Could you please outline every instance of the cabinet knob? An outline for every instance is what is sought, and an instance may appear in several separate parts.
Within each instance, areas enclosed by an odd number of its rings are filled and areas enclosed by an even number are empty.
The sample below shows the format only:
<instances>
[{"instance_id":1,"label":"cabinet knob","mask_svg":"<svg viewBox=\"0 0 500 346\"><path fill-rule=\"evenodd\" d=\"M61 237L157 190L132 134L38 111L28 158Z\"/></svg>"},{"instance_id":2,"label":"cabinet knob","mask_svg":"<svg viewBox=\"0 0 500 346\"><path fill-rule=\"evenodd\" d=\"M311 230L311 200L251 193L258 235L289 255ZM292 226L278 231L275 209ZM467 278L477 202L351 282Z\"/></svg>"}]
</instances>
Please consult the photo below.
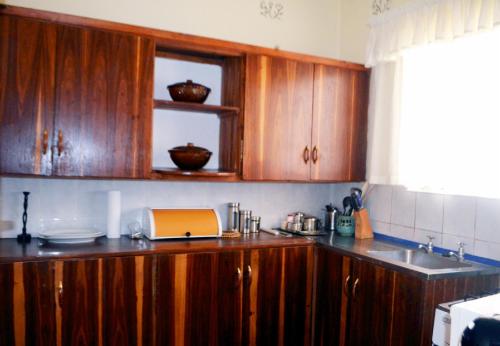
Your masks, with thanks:
<instances>
[{"instance_id":1,"label":"cabinet knob","mask_svg":"<svg viewBox=\"0 0 500 346\"><path fill-rule=\"evenodd\" d=\"M58 303L60 307L62 307L63 291L63 282L61 281L60 280L57 288L58 298Z\"/></svg>"},{"instance_id":2,"label":"cabinet knob","mask_svg":"<svg viewBox=\"0 0 500 346\"><path fill-rule=\"evenodd\" d=\"M247 265L246 276L247 283L249 286L252 282L252 269L250 265Z\"/></svg>"},{"instance_id":3,"label":"cabinet knob","mask_svg":"<svg viewBox=\"0 0 500 346\"><path fill-rule=\"evenodd\" d=\"M48 148L48 130L46 129L44 129L42 137L42 154L45 155L47 154Z\"/></svg>"},{"instance_id":4,"label":"cabinet knob","mask_svg":"<svg viewBox=\"0 0 500 346\"><path fill-rule=\"evenodd\" d=\"M235 286L236 288L240 286L242 279L242 272L240 268L238 267L236 271L236 279Z\"/></svg>"},{"instance_id":5,"label":"cabinet knob","mask_svg":"<svg viewBox=\"0 0 500 346\"><path fill-rule=\"evenodd\" d=\"M317 146L314 146L312 153L312 160L314 164L318 161L318 150Z\"/></svg>"},{"instance_id":6,"label":"cabinet knob","mask_svg":"<svg viewBox=\"0 0 500 346\"><path fill-rule=\"evenodd\" d=\"M58 141L57 146L58 152L58 156L61 156L64 150L64 139L62 130L59 130L58 133Z\"/></svg>"},{"instance_id":7,"label":"cabinet knob","mask_svg":"<svg viewBox=\"0 0 500 346\"><path fill-rule=\"evenodd\" d=\"M344 292L346 296L349 296L349 290L348 288L349 282L351 278L351 277L352 276L348 275L345 280L344 285Z\"/></svg>"},{"instance_id":8,"label":"cabinet knob","mask_svg":"<svg viewBox=\"0 0 500 346\"><path fill-rule=\"evenodd\" d=\"M307 164L310 158L309 149L307 145L304 149L303 154L303 159L305 164Z\"/></svg>"},{"instance_id":9,"label":"cabinet knob","mask_svg":"<svg viewBox=\"0 0 500 346\"><path fill-rule=\"evenodd\" d=\"M352 297L355 298L356 294L356 290L359 283L359 278L356 278L356 279L353 285L352 292Z\"/></svg>"}]
</instances>

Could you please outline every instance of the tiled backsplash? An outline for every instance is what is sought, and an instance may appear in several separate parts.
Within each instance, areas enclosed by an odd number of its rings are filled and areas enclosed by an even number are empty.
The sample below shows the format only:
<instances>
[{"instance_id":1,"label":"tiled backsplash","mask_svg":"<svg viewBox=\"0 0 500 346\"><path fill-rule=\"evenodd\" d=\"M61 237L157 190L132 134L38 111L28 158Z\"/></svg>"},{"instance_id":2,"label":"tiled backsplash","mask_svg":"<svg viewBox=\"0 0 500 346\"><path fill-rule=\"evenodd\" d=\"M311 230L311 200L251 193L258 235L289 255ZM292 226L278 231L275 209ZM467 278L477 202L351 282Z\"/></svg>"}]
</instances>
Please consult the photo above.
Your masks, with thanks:
<instances>
[{"instance_id":1,"label":"tiled backsplash","mask_svg":"<svg viewBox=\"0 0 500 346\"><path fill-rule=\"evenodd\" d=\"M500 260L500 200L470 197L443 195L408 191L401 187L395 187L376 184L370 192L367 203L372 221L373 228L380 233L425 244L428 240L427 236L435 236L434 242L436 246L456 250L458 241L466 243L465 249L467 253L478 256Z\"/></svg>"},{"instance_id":2,"label":"tiled backsplash","mask_svg":"<svg viewBox=\"0 0 500 346\"><path fill-rule=\"evenodd\" d=\"M263 227L274 227L279 225L282 218L290 212L300 210L322 217L324 205L328 203L335 189L334 185L326 184L239 183L206 183L147 181L76 180L17 178L0 178L0 237L12 237L21 231L22 201L22 191L30 191L28 231L35 234L42 228L57 224L77 227L88 226L105 227L106 204L105 191L118 190L122 192L122 233L128 233L127 224L141 218L142 209L147 206L156 207L189 207L202 206L215 208L220 212L223 224L226 225L227 211L226 202L240 201L242 209L252 209L255 215L261 215Z\"/></svg>"}]
</instances>

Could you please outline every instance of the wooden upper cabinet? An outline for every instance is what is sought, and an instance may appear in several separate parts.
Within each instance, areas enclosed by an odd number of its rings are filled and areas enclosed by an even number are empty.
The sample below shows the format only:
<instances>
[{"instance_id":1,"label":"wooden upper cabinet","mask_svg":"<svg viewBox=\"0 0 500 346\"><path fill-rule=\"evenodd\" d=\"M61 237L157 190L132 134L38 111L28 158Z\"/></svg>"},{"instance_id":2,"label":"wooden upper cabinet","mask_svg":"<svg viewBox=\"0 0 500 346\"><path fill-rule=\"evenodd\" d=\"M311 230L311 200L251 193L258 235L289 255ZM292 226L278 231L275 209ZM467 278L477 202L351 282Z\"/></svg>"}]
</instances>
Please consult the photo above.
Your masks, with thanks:
<instances>
[{"instance_id":1,"label":"wooden upper cabinet","mask_svg":"<svg viewBox=\"0 0 500 346\"><path fill-rule=\"evenodd\" d=\"M312 110L313 92L313 80L314 64L306 63L280 58L257 55L248 55L247 60L245 104L244 139L243 170L243 178L249 180L291 180L302 181L309 180L310 174Z\"/></svg>"},{"instance_id":2,"label":"wooden upper cabinet","mask_svg":"<svg viewBox=\"0 0 500 346\"><path fill-rule=\"evenodd\" d=\"M0 172L7 174L28 174L51 175L51 147L53 119L54 93L55 44L56 30L55 25L34 20L4 15L0 15L0 165Z\"/></svg>"},{"instance_id":3,"label":"wooden upper cabinet","mask_svg":"<svg viewBox=\"0 0 500 346\"><path fill-rule=\"evenodd\" d=\"M366 163L367 129L368 77L368 72L358 71L323 65L315 65L314 80L314 99L313 114L312 151L311 179L321 181L360 181L365 179Z\"/></svg>"},{"instance_id":4,"label":"wooden upper cabinet","mask_svg":"<svg viewBox=\"0 0 500 346\"><path fill-rule=\"evenodd\" d=\"M154 55L154 41L136 36L60 25L57 30L55 117L54 134L55 138L54 157L55 174L59 176L82 176L138 178L147 176L151 168L151 142L152 90Z\"/></svg>"}]
</instances>

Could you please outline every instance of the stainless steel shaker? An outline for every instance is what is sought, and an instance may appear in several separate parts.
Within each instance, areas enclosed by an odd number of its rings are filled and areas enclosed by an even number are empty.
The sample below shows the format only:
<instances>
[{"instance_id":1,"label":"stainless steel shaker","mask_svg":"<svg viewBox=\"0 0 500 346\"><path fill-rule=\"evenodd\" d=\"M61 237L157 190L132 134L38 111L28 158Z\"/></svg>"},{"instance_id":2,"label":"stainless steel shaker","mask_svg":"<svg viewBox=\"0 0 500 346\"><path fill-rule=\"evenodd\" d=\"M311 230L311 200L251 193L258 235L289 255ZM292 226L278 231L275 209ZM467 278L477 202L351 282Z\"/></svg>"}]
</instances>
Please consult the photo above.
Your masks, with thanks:
<instances>
[{"instance_id":1,"label":"stainless steel shaker","mask_svg":"<svg viewBox=\"0 0 500 346\"><path fill-rule=\"evenodd\" d=\"M227 229L230 231L238 231L239 229L239 215L240 211L239 210L240 205L237 201L232 203L228 203L228 224Z\"/></svg>"},{"instance_id":2,"label":"stainless steel shaker","mask_svg":"<svg viewBox=\"0 0 500 346\"><path fill-rule=\"evenodd\" d=\"M253 216L251 217L250 226L250 233L258 233L260 229L260 225L261 217L259 216Z\"/></svg>"},{"instance_id":3,"label":"stainless steel shaker","mask_svg":"<svg viewBox=\"0 0 500 346\"><path fill-rule=\"evenodd\" d=\"M336 231L336 226L337 218L339 214L339 210L336 208L332 208L334 209L327 209L325 213L325 225L324 227L325 231L332 232Z\"/></svg>"},{"instance_id":4,"label":"stainless steel shaker","mask_svg":"<svg viewBox=\"0 0 500 346\"><path fill-rule=\"evenodd\" d=\"M250 227L252 212L251 210L240 210L239 215L239 229L240 233L246 234L250 233Z\"/></svg>"}]
</instances>

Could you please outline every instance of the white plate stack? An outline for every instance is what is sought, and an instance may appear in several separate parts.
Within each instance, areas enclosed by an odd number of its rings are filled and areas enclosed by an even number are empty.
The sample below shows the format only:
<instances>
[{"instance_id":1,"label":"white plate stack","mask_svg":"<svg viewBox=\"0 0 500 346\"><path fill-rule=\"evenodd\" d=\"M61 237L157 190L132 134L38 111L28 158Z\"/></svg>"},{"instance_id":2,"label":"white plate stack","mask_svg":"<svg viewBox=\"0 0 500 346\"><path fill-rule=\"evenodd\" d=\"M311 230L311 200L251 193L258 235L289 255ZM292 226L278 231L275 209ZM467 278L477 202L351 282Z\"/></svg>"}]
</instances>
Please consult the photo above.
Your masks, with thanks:
<instances>
[{"instance_id":1,"label":"white plate stack","mask_svg":"<svg viewBox=\"0 0 500 346\"><path fill-rule=\"evenodd\" d=\"M60 244L78 244L89 243L94 242L97 238L105 235L105 233L92 228L70 228L66 229L56 229L40 232L38 237L47 241L51 243Z\"/></svg>"}]
</instances>

